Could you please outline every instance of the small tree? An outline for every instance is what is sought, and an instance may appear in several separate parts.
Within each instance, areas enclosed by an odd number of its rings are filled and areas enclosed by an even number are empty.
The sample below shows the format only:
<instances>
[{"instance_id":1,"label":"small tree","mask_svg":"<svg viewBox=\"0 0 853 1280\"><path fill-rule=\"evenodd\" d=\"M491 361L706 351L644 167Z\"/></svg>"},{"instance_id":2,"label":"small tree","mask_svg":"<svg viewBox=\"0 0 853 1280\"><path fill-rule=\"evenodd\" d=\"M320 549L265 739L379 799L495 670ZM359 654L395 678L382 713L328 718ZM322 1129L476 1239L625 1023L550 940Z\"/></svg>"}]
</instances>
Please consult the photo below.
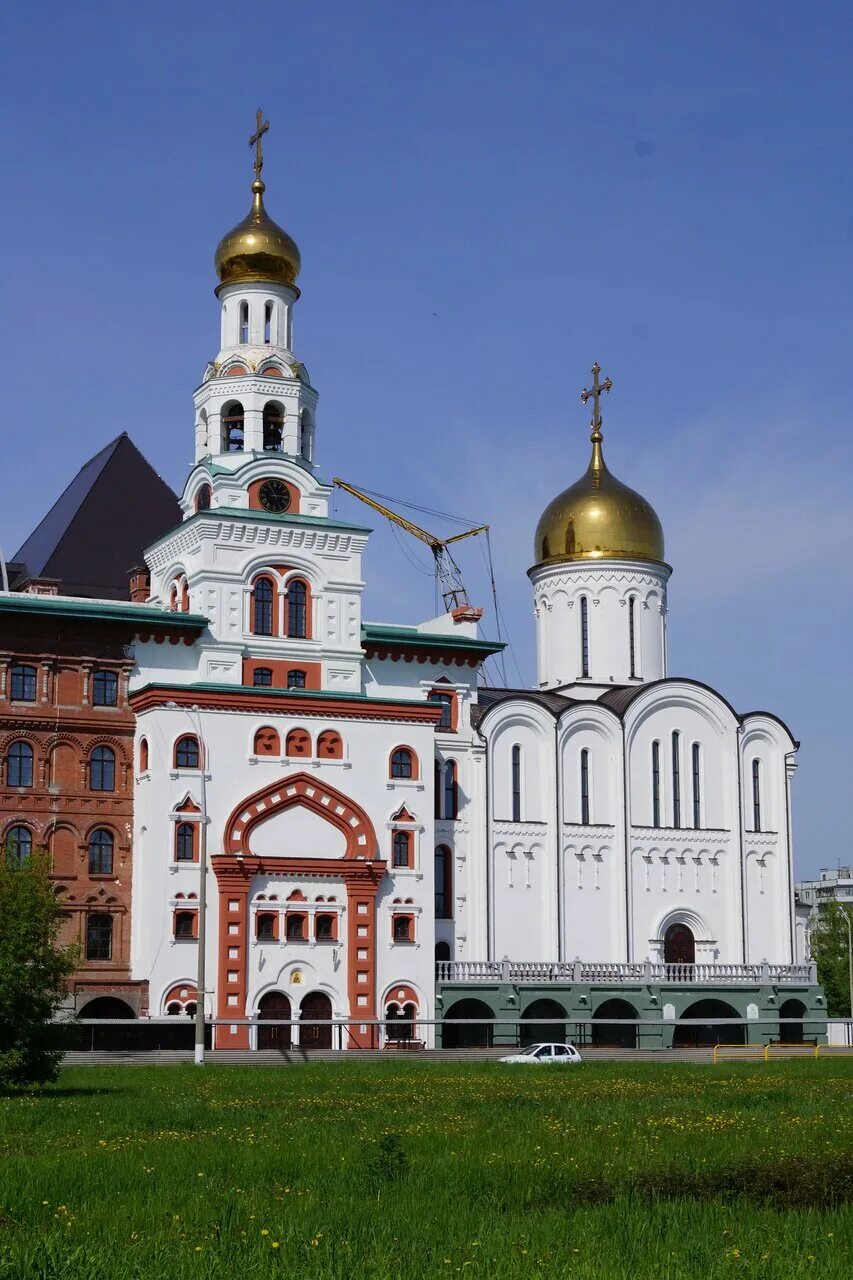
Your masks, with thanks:
<instances>
[{"instance_id":1,"label":"small tree","mask_svg":"<svg viewBox=\"0 0 853 1280\"><path fill-rule=\"evenodd\" d=\"M21 860L12 846L0 851L0 1088L52 1081L56 1077L62 1054L52 1022L66 993L66 981L78 964L77 948L63 948L57 943L63 917L50 885L48 857L41 851Z\"/></svg>"},{"instance_id":2,"label":"small tree","mask_svg":"<svg viewBox=\"0 0 853 1280\"><path fill-rule=\"evenodd\" d=\"M848 933L844 918L845 910L838 902L830 901L820 907L817 921L811 935L811 954L817 965L818 980L824 989L829 1017L850 1017L850 1003L848 948ZM853 912L850 917L853 926Z\"/></svg>"}]
</instances>

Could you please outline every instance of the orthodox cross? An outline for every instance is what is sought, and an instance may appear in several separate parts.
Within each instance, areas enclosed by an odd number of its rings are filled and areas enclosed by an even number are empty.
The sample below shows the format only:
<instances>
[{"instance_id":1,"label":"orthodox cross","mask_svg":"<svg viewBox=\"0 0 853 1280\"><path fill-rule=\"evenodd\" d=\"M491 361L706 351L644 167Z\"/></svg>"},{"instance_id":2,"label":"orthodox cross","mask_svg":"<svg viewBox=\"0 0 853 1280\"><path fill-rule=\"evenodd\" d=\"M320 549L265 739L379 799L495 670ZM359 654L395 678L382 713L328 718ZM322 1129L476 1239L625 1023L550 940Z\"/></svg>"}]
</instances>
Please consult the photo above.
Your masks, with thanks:
<instances>
[{"instance_id":1,"label":"orthodox cross","mask_svg":"<svg viewBox=\"0 0 853 1280\"><path fill-rule=\"evenodd\" d=\"M264 121L262 111L259 107L256 114L256 131L250 139L249 142L250 147L255 147L256 151L254 166L255 177L256 181L260 181L261 177L261 171L263 166L262 143L263 136L269 129L269 121Z\"/></svg>"},{"instance_id":2,"label":"orthodox cross","mask_svg":"<svg viewBox=\"0 0 853 1280\"><path fill-rule=\"evenodd\" d=\"M592 366L593 385L591 390L584 388L580 397L584 405L589 399L593 399L593 409L591 423L593 431L593 441L597 437L601 440L601 432L600 397L603 392L609 393L613 385L611 380L608 376L602 383L599 379L600 366L597 362Z\"/></svg>"}]
</instances>

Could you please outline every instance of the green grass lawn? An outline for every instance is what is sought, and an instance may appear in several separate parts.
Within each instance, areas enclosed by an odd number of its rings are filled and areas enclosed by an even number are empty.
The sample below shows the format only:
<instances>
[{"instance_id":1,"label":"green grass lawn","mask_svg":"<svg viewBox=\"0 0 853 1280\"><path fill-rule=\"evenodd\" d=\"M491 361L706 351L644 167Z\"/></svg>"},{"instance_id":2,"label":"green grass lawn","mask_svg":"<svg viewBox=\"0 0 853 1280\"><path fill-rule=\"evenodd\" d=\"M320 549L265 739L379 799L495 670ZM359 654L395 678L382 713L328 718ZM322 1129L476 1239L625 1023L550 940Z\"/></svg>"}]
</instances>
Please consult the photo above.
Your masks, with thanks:
<instances>
[{"instance_id":1,"label":"green grass lawn","mask_svg":"<svg viewBox=\"0 0 853 1280\"><path fill-rule=\"evenodd\" d=\"M850 1277L853 1265L853 1059L758 1064L692 1065L599 1063L564 1069L430 1062L340 1062L288 1068L162 1067L81 1068L65 1071L56 1087L0 1100L0 1278L84 1280L182 1280L186 1277L328 1277L559 1276L661 1280L665 1277Z\"/></svg>"}]
</instances>

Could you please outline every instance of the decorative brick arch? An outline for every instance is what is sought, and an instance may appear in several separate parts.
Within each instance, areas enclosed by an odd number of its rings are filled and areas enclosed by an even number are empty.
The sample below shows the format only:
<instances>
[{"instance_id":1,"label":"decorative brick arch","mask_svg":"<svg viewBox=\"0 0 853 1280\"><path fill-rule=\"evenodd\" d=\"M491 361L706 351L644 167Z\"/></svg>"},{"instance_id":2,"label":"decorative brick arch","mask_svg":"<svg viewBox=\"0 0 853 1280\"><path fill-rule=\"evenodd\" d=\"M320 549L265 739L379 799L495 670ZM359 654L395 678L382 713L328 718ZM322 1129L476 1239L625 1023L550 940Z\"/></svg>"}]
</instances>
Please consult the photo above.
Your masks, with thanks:
<instances>
[{"instance_id":1,"label":"decorative brick arch","mask_svg":"<svg viewBox=\"0 0 853 1280\"><path fill-rule=\"evenodd\" d=\"M298 773L268 785L256 792L234 809L225 827L224 850L226 854L249 856L249 837L254 828L277 813L300 804L326 820L344 834L346 841L345 859L373 859L377 857L377 840L373 824L363 808L334 788L322 783L314 774Z\"/></svg>"}]
</instances>

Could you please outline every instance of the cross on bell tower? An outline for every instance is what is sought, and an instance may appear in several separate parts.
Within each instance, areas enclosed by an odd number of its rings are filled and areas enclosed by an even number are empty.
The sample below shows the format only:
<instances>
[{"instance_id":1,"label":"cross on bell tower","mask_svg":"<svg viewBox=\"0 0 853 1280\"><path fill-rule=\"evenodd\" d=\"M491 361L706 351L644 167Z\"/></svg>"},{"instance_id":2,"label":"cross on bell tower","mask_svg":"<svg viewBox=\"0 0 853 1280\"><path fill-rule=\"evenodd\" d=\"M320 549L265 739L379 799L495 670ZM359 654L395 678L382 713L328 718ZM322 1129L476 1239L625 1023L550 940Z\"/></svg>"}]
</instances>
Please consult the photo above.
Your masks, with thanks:
<instances>
[{"instance_id":1,"label":"cross on bell tower","mask_svg":"<svg viewBox=\"0 0 853 1280\"><path fill-rule=\"evenodd\" d=\"M256 130L249 141L249 147L255 147L255 158L254 163L255 181L260 183L263 164L262 141L263 136L269 129L269 121L264 121L262 109L258 108L256 115Z\"/></svg>"},{"instance_id":2,"label":"cross on bell tower","mask_svg":"<svg viewBox=\"0 0 853 1280\"><path fill-rule=\"evenodd\" d=\"M611 380L608 376L602 383L599 379L600 366L597 361L592 367L593 381L592 389L584 388L580 396L581 400L585 405L589 399L593 399L593 408L591 422L592 431L591 438L592 443L600 443L602 439L601 427L602 421L600 413L600 398L602 393L609 393L613 385Z\"/></svg>"}]
</instances>

